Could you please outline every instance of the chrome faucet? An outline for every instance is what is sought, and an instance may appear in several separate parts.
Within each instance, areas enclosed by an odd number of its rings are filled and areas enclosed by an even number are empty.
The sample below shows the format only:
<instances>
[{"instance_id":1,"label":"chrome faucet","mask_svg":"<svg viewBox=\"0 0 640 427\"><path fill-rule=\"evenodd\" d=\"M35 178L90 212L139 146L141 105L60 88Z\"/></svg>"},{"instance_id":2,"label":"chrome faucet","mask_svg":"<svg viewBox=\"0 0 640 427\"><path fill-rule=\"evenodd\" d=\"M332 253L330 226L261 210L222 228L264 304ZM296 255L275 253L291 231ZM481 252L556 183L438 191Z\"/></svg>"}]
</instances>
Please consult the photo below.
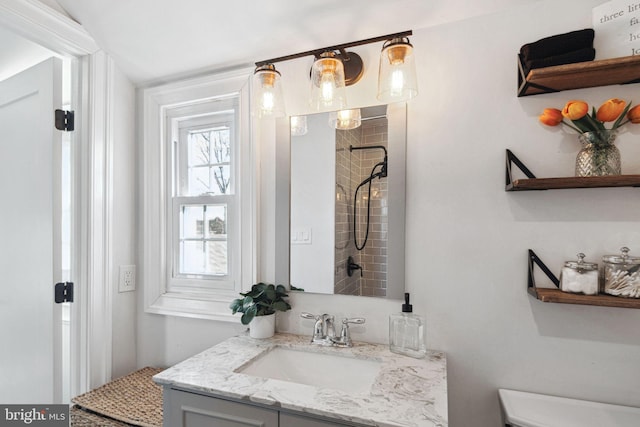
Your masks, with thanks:
<instances>
[{"instance_id":1,"label":"chrome faucet","mask_svg":"<svg viewBox=\"0 0 640 427\"><path fill-rule=\"evenodd\" d=\"M316 315L306 312L302 312L301 315L302 318L315 320L313 335L311 341L312 344L327 345L332 345L332 339L335 338L334 316L328 314Z\"/></svg>"},{"instance_id":2,"label":"chrome faucet","mask_svg":"<svg viewBox=\"0 0 640 427\"><path fill-rule=\"evenodd\" d=\"M305 312L301 313L301 317L307 319L315 320L313 334L311 341L312 344L343 347L351 347L353 344L350 336L349 323L358 324L366 323L364 318L347 318L343 319L341 332L339 337L336 338L334 322L334 316L329 314L315 315Z\"/></svg>"}]
</instances>

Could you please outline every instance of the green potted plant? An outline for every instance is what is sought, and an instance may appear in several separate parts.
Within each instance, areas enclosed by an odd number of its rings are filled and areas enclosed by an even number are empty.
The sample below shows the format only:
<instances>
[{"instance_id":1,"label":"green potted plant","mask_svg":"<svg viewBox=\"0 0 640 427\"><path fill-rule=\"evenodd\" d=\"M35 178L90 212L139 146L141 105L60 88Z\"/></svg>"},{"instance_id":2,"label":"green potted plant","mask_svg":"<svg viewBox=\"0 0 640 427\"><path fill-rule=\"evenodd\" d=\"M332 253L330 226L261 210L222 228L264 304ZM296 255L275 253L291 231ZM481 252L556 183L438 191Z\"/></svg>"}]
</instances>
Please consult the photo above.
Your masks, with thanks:
<instances>
[{"instance_id":1,"label":"green potted plant","mask_svg":"<svg viewBox=\"0 0 640 427\"><path fill-rule=\"evenodd\" d=\"M286 311L292 308L290 304L283 298L288 296L286 289L283 285L274 286L273 284L258 283L253 285L250 291L240 294L243 298L234 299L230 305L233 314L238 312L242 313L241 320L242 325L250 325L250 336L254 338L267 338L274 335L275 327L275 315L276 311Z\"/></svg>"}]
</instances>

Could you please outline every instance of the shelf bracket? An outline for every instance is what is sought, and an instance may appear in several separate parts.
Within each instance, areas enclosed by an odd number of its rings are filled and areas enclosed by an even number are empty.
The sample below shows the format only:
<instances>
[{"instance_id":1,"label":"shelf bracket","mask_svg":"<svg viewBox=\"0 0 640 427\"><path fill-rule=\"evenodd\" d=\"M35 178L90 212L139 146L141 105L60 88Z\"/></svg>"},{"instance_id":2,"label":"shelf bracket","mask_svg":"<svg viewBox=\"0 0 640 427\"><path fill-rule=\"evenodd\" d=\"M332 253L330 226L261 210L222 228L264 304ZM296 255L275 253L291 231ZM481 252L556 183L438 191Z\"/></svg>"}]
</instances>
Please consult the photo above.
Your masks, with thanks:
<instances>
[{"instance_id":1,"label":"shelf bracket","mask_svg":"<svg viewBox=\"0 0 640 427\"><path fill-rule=\"evenodd\" d=\"M518 97L521 97L541 93L548 93L559 92L558 90L534 83L528 81L527 76L530 70L526 69L523 63L522 55L518 54ZM532 94L528 92L529 88L537 89L541 92L536 92Z\"/></svg>"},{"instance_id":2,"label":"shelf bracket","mask_svg":"<svg viewBox=\"0 0 640 427\"><path fill-rule=\"evenodd\" d=\"M514 163L528 178L532 179L536 178L534 174L508 149L506 149L506 185L507 187L511 186L513 181L512 176L512 167Z\"/></svg>"},{"instance_id":3,"label":"shelf bracket","mask_svg":"<svg viewBox=\"0 0 640 427\"><path fill-rule=\"evenodd\" d=\"M536 254L533 250L529 249L528 252L528 293L532 295L537 298L537 296L534 273L534 266L537 265L546 275L554 284L558 289L560 284L559 280Z\"/></svg>"}]
</instances>

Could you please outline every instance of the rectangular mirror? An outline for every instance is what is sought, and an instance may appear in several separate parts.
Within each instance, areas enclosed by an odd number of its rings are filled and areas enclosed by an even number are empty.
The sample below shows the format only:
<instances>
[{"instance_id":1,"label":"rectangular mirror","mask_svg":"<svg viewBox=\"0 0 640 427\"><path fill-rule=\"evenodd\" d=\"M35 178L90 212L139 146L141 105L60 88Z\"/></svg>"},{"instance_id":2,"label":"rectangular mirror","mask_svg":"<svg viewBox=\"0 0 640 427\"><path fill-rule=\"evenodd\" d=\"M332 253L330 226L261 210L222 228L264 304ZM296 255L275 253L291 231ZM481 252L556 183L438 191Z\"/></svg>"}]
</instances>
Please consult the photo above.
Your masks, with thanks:
<instances>
[{"instance_id":1,"label":"rectangular mirror","mask_svg":"<svg viewBox=\"0 0 640 427\"><path fill-rule=\"evenodd\" d=\"M406 104L395 104L361 108L361 125L351 130L339 130L330 122L331 112L291 118L290 153L290 284L307 292L317 293L370 296L401 299L404 292L406 126Z\"/></svg>"}]
</instances>

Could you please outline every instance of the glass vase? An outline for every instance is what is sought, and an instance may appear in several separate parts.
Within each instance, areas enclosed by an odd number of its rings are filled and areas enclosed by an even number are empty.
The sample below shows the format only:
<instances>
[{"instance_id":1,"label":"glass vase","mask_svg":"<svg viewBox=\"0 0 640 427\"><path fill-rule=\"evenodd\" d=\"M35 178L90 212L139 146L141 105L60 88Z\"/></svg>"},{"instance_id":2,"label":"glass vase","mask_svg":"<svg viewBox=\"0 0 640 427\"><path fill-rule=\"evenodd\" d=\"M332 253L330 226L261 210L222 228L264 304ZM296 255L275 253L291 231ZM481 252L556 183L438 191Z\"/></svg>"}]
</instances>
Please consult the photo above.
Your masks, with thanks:
<instances>
[{"instance_id":1,"label":"glass vase","mask_svg":"<svg viewBox=\"0 0 640 427\"><path fill-rule=\"evenodd\" d=\"M579 139L583 147L576 157L575 176L581 177L617 175L621 175L621 159L619 150L614 144L617 133L616 131L604 130L595 132L586 132L579 135Z\"/></svg>"}]
</instances>

